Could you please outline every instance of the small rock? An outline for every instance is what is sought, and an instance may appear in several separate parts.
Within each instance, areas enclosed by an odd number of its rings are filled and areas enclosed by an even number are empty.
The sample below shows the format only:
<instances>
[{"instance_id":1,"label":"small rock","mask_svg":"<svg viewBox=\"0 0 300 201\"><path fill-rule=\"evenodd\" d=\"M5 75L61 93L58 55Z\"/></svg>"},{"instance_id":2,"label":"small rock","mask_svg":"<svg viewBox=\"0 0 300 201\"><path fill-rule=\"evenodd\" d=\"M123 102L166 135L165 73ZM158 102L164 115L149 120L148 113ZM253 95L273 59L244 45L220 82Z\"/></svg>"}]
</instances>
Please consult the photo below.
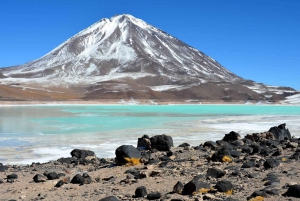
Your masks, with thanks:
<instances>
[{"instance_id":1,"label":"small rock","mask_svg":"<svg viewBox=\"0 0 300 201\"><path fill-rule=\"evenodd\" d=\"M209 168L207 171L206 177L219 178L223 177L225 174L225 172L217 168Z\"/></svg>"},{"instance_id":2,"label":"small rock","mask_svg":"<svg viewBox=\"0 0 300 201\"><path fill-rule=\"evenodd\" d=\"M173 143L173 138L170 136L164 135L164 134L162 135L157 135L150 138L152 148L157 149L159 151L169 151L172 146L174 146Z\"/></svg>"},{"instance_id":3,"label":"small rock","mask_svg":"<svg viewBox=\"0 0 300 201\"><path fill-rule=\"evenodd\" d=\"M33 178L34 182L38 182L36 183L41 182L45 182L47 180L47 176L46 178L45 176L40 174L36 174Z\"/></svg>"},{"instance_id":4,"label":"small rock","mask_svg":"<svg viewBox=\"0 0 300 201\"><path fill-rule=\"evenodd\" d=\"M173 188L173 192L176 193L181 194L184 187L185 186L181 183L183 182L178 181Z\"/></svg>"},{"instance_id":5,"label":"small rock","mask_svg":"<svg viewBox=\"0 0 300 201\"><path fill-rule=\"evenodd\" d=\"M46 175L49 181L50 180L58 179L58 174L55 172L51 172Z\"/></svg>"},{"instance_id":6,"label":"small rock","mask_svg":"<svg viewBox=\"0 0 300 201\"><path fill-rule=\"evenodd\" d=\"M83 178L80 174L76 174L78 175L75 175L72 179L70 183L77 184L81 184L83 182Z\"/></svg>"},{"instance_id":7,"label":"small rock","mask_svg":"<svg viewBox=\"0 0 300 201\"><path fill-rule=\"evenodd\" d=\"M300 185L293 185L289 186L289 187L286 193L283 194L283 196L293 197L300 198Z\"/></svg>"},{"instance_id":8,"label":"small rock","mask_svg":"<svg viewBox=\"0 0 300 201\"><path fill-rule=\"evenodd\" d=\"M118 147L115 152L116 158L115 157L116 165L135 165L140 164L141 153L134 147L131 145L123 145L119 147Z\"/></svg>"},{"instance_id":9,"label":"small rock","mask_svg":"<svg viewBox=\"0 0 300 201\"><path fill-rule=\"evenodd\" d=\"M138 187L135 191L135 196L136 198L140 197L144 197L147 196L148 192L147 194L147 190L145 186L142 186Z\"/></svg>"},{"instance_id":10,"label":"small rock","mask_svg":"<svg viewBox=\"0 0 300 201\"><path fill-rule=\"evenodd\" d=\"M232 194L233 189L233 185L230 181L222 180L223 181L218 181L215 187L216 187L216 189L220 192L224 192L230 194Z\"/></svg>"},{"instance_id":11,"label":"small rock","mask_svg":"<svg viewBox=\"0 0 300 201\"><path fill-rule=\"evenodd\" d=\"M119 201L119 199L114 196L108 196L110 197L106 197L99 200L100 201Z\"/></svg>"},{"instance_id":12,"label":"small rock","mask_svg":"<svg viewBox=\"0 0 300 201\"><path fill-rule=\"evenodd\" d=\"M152 192L148 194L147 197L148 200L155 200L161 198L162 194L161 196L161 193L157 192Z\"/></svg>"},{"instance_id":13,"label":"small rock","mask_svg":"<svg viewBox=\"0 0 300 201\"><path fill-rule=\"evenodd\" d=\"M251 161L246 161L248 162L243 163L242 168L248 168L255 167L255 162Z\"/></svg>"},{"instance_id":14,"label":"small rock","mask_svg":"<svg viewBox=\"0 0 300 201\"><path fill-rule=\"evenodd\" d=\"M270 169L271 168L278 167L280 164L281 163L277 160L273 158L270 158L266 160L263 165L264 165L265 169Z\"/></svg>"},{"instance_id":15,"label":"small rock","mask_svg":"<svg viewBox=\"0 0 300 201\"><path fill-rule=\"evenodd\" d=\"M54 186L58 188L60 187L64 184L63 180L61 180Z\"/></svg>"}]
</instances>

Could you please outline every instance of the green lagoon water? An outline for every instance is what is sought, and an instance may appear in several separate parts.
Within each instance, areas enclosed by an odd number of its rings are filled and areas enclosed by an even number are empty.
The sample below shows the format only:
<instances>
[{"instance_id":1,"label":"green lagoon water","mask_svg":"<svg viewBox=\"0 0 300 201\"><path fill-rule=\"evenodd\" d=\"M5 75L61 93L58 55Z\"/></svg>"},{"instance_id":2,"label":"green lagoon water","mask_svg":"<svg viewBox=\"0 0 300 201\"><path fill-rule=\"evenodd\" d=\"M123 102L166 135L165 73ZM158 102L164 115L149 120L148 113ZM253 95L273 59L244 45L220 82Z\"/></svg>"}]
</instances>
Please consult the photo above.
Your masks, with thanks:
<instances>
[{"instance_id":1,"label":"green lagoon water","mask_svg":"<svg viewBox=\"0 0 300 201\"><path fill-rule=\"evenodd\" d=\"M238 132L242 135L249 133L266 131L271 127L282 123L286 123L292 135L300 136L300 106L250 105L167 105L161 106L139 105L120 105L116 106L100 105L37 105L33 106L6 106L0 107L0 162L5 163L19 163L44 162L61 157L68 157L71 150L75 148L83 148L95 151L98 157L113 157L115 149L119 146L125 144L131 144L136 146L137 138L145 134L152 136L159 134L167 134L173 137L175 145L179 145L180 143L187 142L193 145L198 145L208 140L217 140L221 138L227 133L233 130Z\"/></svg>"}]
</instances>

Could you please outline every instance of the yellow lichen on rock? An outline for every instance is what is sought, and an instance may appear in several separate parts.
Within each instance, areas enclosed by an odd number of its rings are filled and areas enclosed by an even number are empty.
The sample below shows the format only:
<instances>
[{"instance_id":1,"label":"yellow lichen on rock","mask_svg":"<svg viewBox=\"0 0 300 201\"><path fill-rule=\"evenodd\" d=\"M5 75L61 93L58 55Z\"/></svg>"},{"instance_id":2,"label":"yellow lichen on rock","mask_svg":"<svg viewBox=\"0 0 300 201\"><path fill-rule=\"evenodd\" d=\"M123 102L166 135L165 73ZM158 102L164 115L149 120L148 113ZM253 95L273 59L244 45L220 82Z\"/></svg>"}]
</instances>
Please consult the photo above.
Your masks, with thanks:
<instances>
[{"instance_id":1,"label":"yellow lichen on rock","mask_svg":"<svg viewBox=\"0 0 300 201\"><path fill-rule=\"evenodd\" d=\"M210 192L210 189L206 188L201 188L200 187L199 192L203 194L204 193L208 193L209 190Z\"/></svg>"},{"instance_id":2,"label":"yellow lichen on rock","mask_svg":"<svg viewBox=\"0 0 300 201\"><path fill-rule=\"evenodd\" d=\"M288 159L284 157L280 159L283 161L284 162L288 160Z\"/></svg>"},{"instance_id":3,"label":"yellow lichen on rock","mask_svg":"<svg viewBox=\"0 0 300 201\"><path fill-rule=\"evenodd\" d=\"M233 190L229 190L223 193L227 195L232 195L233 194Z\"/></svg>"},{"instance_id":4,"label":"yellow lichen on rock","mask_svg":"<svg viewBox=\"0 0 300 201\"><path fill-rule=\"evenodd\" d=\"M264 201L264 197L260 196L256 196L256 197L250 199L249 201Z\"/></svg>"},{"instance_id":5,"label":"yellow lichen on rock","mask_svg":"<svg viewBox=\"0 0 300 201\"><path fill-rule=\"evenodd\" d=\"M222 162L232 162L232 161L231 157L230 157L226 155L224 157L223 155Z\"/></svg>"},{"instance_id":6,"label":"yellow lichen on rock","mask_svg":"<svg viewBox=\"0 0 300 201\"><path fill-rule=\"evenodd\" d=\"M140 159L141 158L129 158L125 157L124 159L125 159L127 163L126 162L126 166L133 166L141 164Z\"/></svg>"}]
</instances>

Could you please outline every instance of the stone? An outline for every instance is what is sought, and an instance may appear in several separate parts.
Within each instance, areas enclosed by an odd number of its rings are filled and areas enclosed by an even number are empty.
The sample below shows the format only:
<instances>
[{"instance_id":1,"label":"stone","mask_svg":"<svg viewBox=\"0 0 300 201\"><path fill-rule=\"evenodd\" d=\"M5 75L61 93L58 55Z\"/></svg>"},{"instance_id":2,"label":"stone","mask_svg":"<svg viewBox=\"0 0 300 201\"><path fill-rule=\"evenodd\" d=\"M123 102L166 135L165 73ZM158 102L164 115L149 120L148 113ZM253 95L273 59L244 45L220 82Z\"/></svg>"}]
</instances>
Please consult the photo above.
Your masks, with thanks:
<instances>
[{"instance_id":1,"label":"stone","mask_svg":"<svg viewBox=\"0 0 300 201\"><path fill-rule=\"evenodd\" d=\"M283 196L293 197L300 198L300 185L293 185L289 186L289 187L286 193L283 194Z\"/></svg>"},{"instance_id":2,"label":"stone","mask_svg":"<svg viewBox=\"0 0 300 201\"><path fill-rule=\"evenodd\" d=\"M123 145L119 147L118 147L115 152L116 157L115 159L116 165L135 165L140 164L141 153L134 147L131 145Z\"/></svg>"},{"instance_id":3,"label":"stone","mask_svg":"<svg viewBox=\"0 0 300 201\"><path fill-rule=\"evenodd\" d=\"M229 151L226 149L223 148L217 151L212 155L211 160L215 162L231 162L232 160L232 158Z\"/></svg>"},{"instance_id":4,"label":"stone","mask_svg":"<svg viewBox=\"0 0 300 201\"><path fill-rule=\"evenodd\" d=\"M247 199L249 200L257 197L269 197L271 195L279 195L278 190L274 189L261 189L263 190L258 190L253 192Z\"/></svg>"},{"instance_id":5,"label":"stone","mask_svg":"<svg viewBox=\"0 0 300 201\"><path fill-rule=\"evenodd\" d=\"M298 143L296 142L288 142L286 147L289 148L297 148L298 147Z\"/></svg>"},{"instance_id":6,"label":"stone","mask_svg":"<svg viewBox=\"0 0 300 201\"><path fill-rule=\"evenodd\" d=\"M17 179L18 177L18 175L14 174L9 174L11 175L7 175L7 179Z\"/></svg>"},{"instance_id":7,"label":"stone","mask_svg":"<svg viewBox=\"0 0 300 201\"><path fill-rule=\"evenodd\" d=\"M243 164L241 168L248 168L255 167L255 162L252 161L248 161L244 163Z\"/></svg>"},{"instance_id":8,"label":"stone","mask_svg":"<svg viewBox=\"0 0 300 201\"><path fill-rule=\"evenodd\" d=\"M75 161L74 158L70 157L66 158L59 158L57 161L62 164L71 164Z\"/></svg>"},{"instance_id":9,"label":"stone","mask_svg":"<svg viewBox=\"0 0 300 201\"><path fill-rule=\"evenodd\" d=\"M219 181L217 182L215 187L219 192L223 192L228 194L232 194L233 189L233 185L230 181L224 180Z\"/></svg>"},{"instance_id":10,"label":"stone","mask_svg":"<svg viewBox=\"0 0 300 201\"><path fill-rule=\"evenodd\" d=\"M46 178L45 176L40 174L36 174L33 178L34 182L38 183L41 182L45 182L47 180L47 176Z\"/></svg>"},{"instance_id":11,"label":"stone","mask_svg":"<svg viewBox=\"0 0 300 201\"><path fill-rule=\"evenodd\" d=\"M80 174L76 174L78 175L75 175L72 179L70 183L77 184L81 184L83 182L83 178Z\"/></svg>"},{"instance_id":12,"label":"stone","mask_svg":"<svg viewBox=\"0 0 300 201\"><path fill-rule=\"evenodd\" d=\"M189 182L186 184L185 184L183 189L182 192L183 195L192 195L196 193L205 193L209 191L210 189L210 184L206 182L199 181L199 180L195 178Z\"/></svg>"},{"instance_id":13,"label":"stone","mask_svg":"<svg viewBox=\"0 0 300 201\"><path fill-rule=\"evenodd\" d=\"M119 201L119 199L114 196L109 196L104 198L103 198L98 201Z\"/></svg>"},{"instance_id":14,"label":"stone","mask_svg":"<svg viewBox=\"0 0 300 201\"><path fill-rule=\"evenodd\" d=\"M267 158L263 165L265 168L266 169L275 168L273 167L278 167L280 165L280 161L276 159L272 158L269 158L268 160Z\"/></svg>"},{"instance_id":15,"label":"stone","mask_svg":"<svg viewBox=\"0 0 300 201\"><path fill-rule=\"evenodd\" d=\"M242 149L242 153L252 154L251 153L253 152L253 148L249 146L245 145L241 147Z\"/></svg>"},{"instance_id":16,"label":"stone","mask_svg":"<svg viewBox=\"0 0 300 201\"><path fill-rule=\"evenodd\" d=\"M148 192L147 194L147 190L145 186L142 186L138 187L135 191L135 196L136 198L143 197L147 196Z\"/></svg>"},{"instance_id":17,"label":"stone","mask_svg":"<svg viewBox=\"0 0 300 201\"><path fill-rule=\"evenodd\" d=\"M8 170L8 166L6 166L1 163L0 166L0 172L6 172L4 171Z\"/></svg>"},{"instance_id":18,"label":"stone","mask_svg":"<svg viewBox=\"0 0 300 201\"><path fill-rule=\"evenodd\" d=\"M152 146L151 148L151 142L149 138L149 136L145 136L145 134L142 138L138 138L137 146L138 148L142 148L142 150L151 150Z\"/></svg>"},{"instance_id":19,"label":"stone","mask_svg":"<svg viewBox=\"0 0 300 201\"><path fill-rule=\"evenodd\" d=\"M150 138L152 148L157 149L159 151L170 151L170 148L174 146L173 144L173 140L171 136L169 136L162 134L164 135L157 135Z\"/></svg>"},{"instance_id":20,"label":"stone","mask_svg":"<svg viewBox=\"0 0 300 201\"><path fill-rule=\"evenodd\" d=\"M229 150L230 155L235 158L240 157L242 154L242 152L235 150Z\"/></svg>"},{"instance_id":21,"label":"stone","mask_svg":"<svg viewBox=\"0 0 300 201\"><path fill-rule=\"evenodd\" d=\"M280 126L271 127L268 132L271 132L277 140L290 139L292 138L290 133L288 129L285 128L286 124L285 123L283 124L278 125Z\"/></svg>"},{"instance_id":22,"label":"stone","mask_svg":"<svg viewBox=\"0 0 300 201\"><path fill-rule=\"evenodd\" d=\"M51 172L47 174L46 175L48 180L51 180L58 179L58 174L55 172Z\"/></svg>"},{"instance_id":23,"label":"stone","mask_svg":"<svg viewBox=\"0 0 300 201\"><path fill-rule=\"evenodd\" d=\"M300 152L295 152L291 157L290 155L289 159L299 160L300 158Z\"/></svg>"},{"instance_id":24,"label":"stone","mask_svg":"<svg viewBox=\"0 0 300 201\"><path fill-rule=\"evenodd\" d=\"M64 184L63 180L61 180L54 186L58 188L60 187Z\"/></svg>"},{"instance_id":25,"label":"stone","mask_svg":"<svg viewBox=\"0 0 300 201\"><path fill-rule=\"evenodd\" d=\"M71 154L72 157L75 157L79 159L84 159L88 156L95 156L95 153L93 151L81 149L75 149L73 150L72 150L70 154Z\"/></svg>"},{"instance_id":26,"label":"stone","mask_svg":"<svg viewBox=\"0 0 300 201\"><path fill-rule=\"evenodd\" d=\"M173 188L173 192L176 193L181 194L184 187L185 186L181 183L183 182L178 181L174 186Z\"/></svg>"},{"instance_id":27,"label":"stone","mask_svg":"<svg viewBox=\"0 0 300 201\"><path fill-rule=\"evenodd\" d=\"M259 154L261 152L261 148L260 145L256 144L254 144L250 146L252 149L251 155L252 154Z\"/></svg>"},{"instance_id":28,"label":"stone","mask_svg":"<svg viewBox=\"0 0 300 201\"><path fill-rule=\"evenodd\" d=\"M224 138L221 140L225 141L230 142L234 141L239 140L241 136L237 133L233 131L232 130L229 134L225 134Z\"/></svg>"},{"instance_id":29,"label":"stone","mask_svg":"<svg viewBox=\"0 0 300 201\"><path fill-rule=\"evenodd\" d=\"M178 146L179 147L184 147L182 148L190 147L190 144L186 143L183 143Z\"/></svg>"},{"instance_id":30,"label":"stone","mask_svg":"<svg viewBox=\"0 0 300 201\"><path fill-rule=\"evenodd\" d=\"M218 146L216 142L212 141L206 141L203 146L206 147L208 147L212 149L216 148Z\"/></svg>"},{"instance_id":31,"label":"stone","mask_svg":"<svg viewBox=\"0 0 300 201\"><path fill-rule=\"evenodd\" d=\"M147 197L148 200L155 200L161 198L162 194L161 196L161 193L157 192L152 192L148 194Z\"/></svg>"},{"instance_id":32,"label":"stone","mask_svg":"<svg viewBox=\"0 0 300 201\"><path fill-rule=\"evenodd\" d=\"M277 174L273 172L268 173L267 176L261 181L266 181L266 183L264 183L264 187L265 186L273 185L275 183L279 183L280 181Z\"/></svg>"},{"instance_id":33,"label":"stone","mask_svg":"<svg viewBox=\"0 0 300 201\"><path fill-rule=\"evenodd\" d=\"M90 176L86 173L83 174L83 179L81 183L81 185L85 184L89 184L92 183L92 180Z\"/></svg>"},{"instance_id":34,"label":"stone","mask_svg":"<svg viewBox=\"0 0 300 201\"><path fill-rule=\"evenodd\" d=\"M65 173L58 173L57 176L57 178L62 178L66 176Z\"/></svg>"},{"instance_id":35,"label":"stone","mask_svg":"<svg viewBox=\"0 0 300 201\"><path fill-rule=\"evenodd\" d=\"M225 174L225 172L217 168L209 168L207 171L206 177L219 178L223 177Z\"/></svg>"}]
</instances>

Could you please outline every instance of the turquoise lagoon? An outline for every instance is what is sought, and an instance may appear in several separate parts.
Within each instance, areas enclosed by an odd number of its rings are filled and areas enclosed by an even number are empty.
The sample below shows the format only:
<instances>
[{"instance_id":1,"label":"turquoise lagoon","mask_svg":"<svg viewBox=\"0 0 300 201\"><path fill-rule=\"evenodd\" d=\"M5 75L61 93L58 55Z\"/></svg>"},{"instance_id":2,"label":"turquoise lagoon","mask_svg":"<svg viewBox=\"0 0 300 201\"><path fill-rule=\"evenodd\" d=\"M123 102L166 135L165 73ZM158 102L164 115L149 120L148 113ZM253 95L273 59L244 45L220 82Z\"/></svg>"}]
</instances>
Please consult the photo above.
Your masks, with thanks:
<instances>
[{"instance_id":1,"label":"turquoise lagoon","mask_svg":"<svg viewBox=\"0 0 300 201\"><path fill-rule=\"evenodd\" d=\"M63 157L69 157L71 149L78 148L89 149L95 152L98 157L114 157L114 149L124 144L130 144L136 146L137 138L145 134L151 136L159 134L167 134L173 137L175 146L187 142L194 146L209 140L219 140L227 133L231 131L239 132L242 136L249 133L266 131L271 127L285 122L292 135L300 137L300 106L260 105L160 105L156 106L146 105L34 105L30 106L0 106L0 162L6 164L30 164L34 162L45 162Z\"/></svg>"}]
</instances>

